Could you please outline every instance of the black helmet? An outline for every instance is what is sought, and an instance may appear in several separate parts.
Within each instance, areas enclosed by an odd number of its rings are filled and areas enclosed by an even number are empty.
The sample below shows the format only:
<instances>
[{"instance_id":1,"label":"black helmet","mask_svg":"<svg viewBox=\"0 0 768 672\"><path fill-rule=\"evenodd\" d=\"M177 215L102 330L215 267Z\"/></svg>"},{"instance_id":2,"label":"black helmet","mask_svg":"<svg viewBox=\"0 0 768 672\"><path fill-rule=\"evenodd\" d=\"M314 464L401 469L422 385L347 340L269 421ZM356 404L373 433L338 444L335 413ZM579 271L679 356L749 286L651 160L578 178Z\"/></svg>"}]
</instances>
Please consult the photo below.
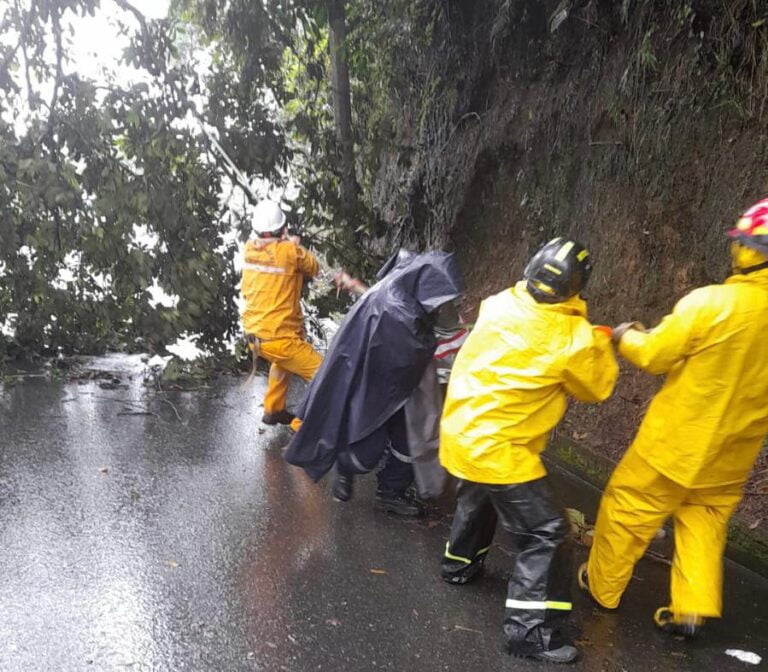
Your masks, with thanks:
<instances>
[{"instance_id":1,"label":"black helmet","mask_svg":"<svg viewBox=\"0 0 768 672\"><path fill-rule=\"evenodd\" d=\"M558 303L578 294L584 289L590 276L592 268L589 253L585 247L575 241L559 237L545 244L530 260L524 272L524 277L527 282L527 290L538 303Z\"/></svg>"}]
</instances>

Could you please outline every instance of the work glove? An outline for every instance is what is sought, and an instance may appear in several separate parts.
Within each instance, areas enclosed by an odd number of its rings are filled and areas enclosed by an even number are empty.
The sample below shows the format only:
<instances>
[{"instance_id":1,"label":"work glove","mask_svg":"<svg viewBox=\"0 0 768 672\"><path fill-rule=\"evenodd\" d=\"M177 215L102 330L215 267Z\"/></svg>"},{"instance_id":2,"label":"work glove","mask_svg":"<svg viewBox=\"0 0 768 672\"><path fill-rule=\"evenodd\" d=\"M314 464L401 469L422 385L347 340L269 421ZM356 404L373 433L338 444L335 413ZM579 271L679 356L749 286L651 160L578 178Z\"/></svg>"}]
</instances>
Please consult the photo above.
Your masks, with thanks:
<instances>
[{"instance_id":1,"label":"work glove","mask_svg":"<svg viewBox=\"0 0 768 672\"><path fill-rule=\"evenodd\" d=\"M612 338L613 334L613 330L610 326L604 325L593 325L593 331L598 332L605 334L608 338Z\"/></svg>"},{"instance_id":2,"label":"work glove","mask_svg":"<svg viewBox=\"0 0 768 672\"><path fill-rule=\"evenodd\" d=\"M640 331L645 331L646 329L642 323L637 321L627 322L622 323L613 329L612 336L612 340L615 346L619 344L623 336L628 330L633 329Z\"/></svg>"}]
</instances>

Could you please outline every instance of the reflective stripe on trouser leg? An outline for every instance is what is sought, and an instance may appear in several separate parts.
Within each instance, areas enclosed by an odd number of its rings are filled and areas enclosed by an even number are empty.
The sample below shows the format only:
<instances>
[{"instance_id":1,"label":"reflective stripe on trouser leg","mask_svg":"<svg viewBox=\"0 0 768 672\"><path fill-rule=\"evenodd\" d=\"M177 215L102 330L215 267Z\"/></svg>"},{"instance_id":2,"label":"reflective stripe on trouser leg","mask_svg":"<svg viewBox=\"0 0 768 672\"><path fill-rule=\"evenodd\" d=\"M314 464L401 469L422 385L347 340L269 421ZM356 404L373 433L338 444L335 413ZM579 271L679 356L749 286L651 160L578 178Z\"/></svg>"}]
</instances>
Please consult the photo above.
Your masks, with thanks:
<instances>
[{"instance_id":1,"label":"reflective stripe on trouser leg","mask_svg":"<svg viewBox=\"0 0 768 672\"><path fill-rule=\"evenodd\" d=\"M400 409L385 422L387 448L382 469L377 473L378 489L383 491L402 493L413 483L414 473L411 461L406 429L404 409Z\"/></svg>"},{"instance_id":2,"label":"reflective stripe on trouser leg","mask_svg":"<svg viewBox=\"0 0 768 672\"><path fill-rule=\"evenodd\" d=\"M497 520L497 516L486 490L487 486L469 481L463 480L458 483L457 494L457 504L452 523L449 539L447 543L443 563L443 575L462 575L471 574L478 570L477 563L482 564L492 543Z\"/></svg>"},{"instance_id":3,"label":"reflective stripe on trouser leg","mask_svg":"<svg viewBox=\"0 0 768 672\"><path fill-rule=\"evenodd\" d=\"M540 610L552 609L562 611L572 611L572 602L544 601L527 601L511 599L508 598L505 605L507 609Z\"/></svg>"},{"instance_id":4,"label":"reflective stripe on trouser leg","mask_svg":"<svg viewBox=\"0 0 768 672\"><path fill-rule=\"evenodd\" d=\"M723 486L725 487L690 490L685 501L674 514L675 549L671 574L671 609L675 617L689 616L710 617L720 617L722 609L722 557L726 541L728 520L742 497L741 487Z\"/></svg>"},{"instance_id":5,"label":"reflective stripe on trouser leg","mask_svg":"<svg viewBox=\"0 0 768 672\"><path fill-rule=\"evenodd\" d=\"M508 584L504 628L509 653L524 654L558 648L566 643L561 628L571 609L570 587L572 578L571 551L568 535L569 527L545 477L531 482L506 486L488 486L490 496L502 526L512 537L518 550L512 574Z\"/></svg>"},{"instance_id":6,"label":"reflective stripe on trouser leg","mask_svg":"<svg viewBox=\"0 0 768 672\"><path fill-rule=\"evenodd\" d=\"M491 546L478 550L472 559L455 555L450 550L450 542L446 542L444 557L449 560L459 562L468 565L488 553Z\"/></svg>"},{"instance_id":7,"label":"reflective stripe on trouser leg","mask_svg":"<svg viewBox=\"0 0 768 672\"><path fill-rule=\"evenodd\" d=\"M345 450L341 450L337 456L337 467L341 473L351 475L368 473L376 467L385 453L387 437L386 425L382 425L365 438L349 445Z\"/></svg>"}]
</instances>

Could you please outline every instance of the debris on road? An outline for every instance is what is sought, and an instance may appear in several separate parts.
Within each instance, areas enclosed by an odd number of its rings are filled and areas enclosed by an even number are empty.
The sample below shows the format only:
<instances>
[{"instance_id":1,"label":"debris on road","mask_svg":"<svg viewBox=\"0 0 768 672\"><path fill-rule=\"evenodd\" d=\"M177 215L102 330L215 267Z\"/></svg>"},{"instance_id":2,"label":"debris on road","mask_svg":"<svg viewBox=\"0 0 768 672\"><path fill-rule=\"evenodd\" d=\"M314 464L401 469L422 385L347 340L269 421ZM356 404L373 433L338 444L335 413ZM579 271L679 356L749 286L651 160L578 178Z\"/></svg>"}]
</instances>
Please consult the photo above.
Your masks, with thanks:
<instances>
[{"instance_id":1,"label":"debris on road","mask_svg":"<svg viewBox=\"0 0 768 672\"><path fill-rule=\"evenodd\" d=\"M725 653L743 662L750 664L757 665L761 663L762 657L755 653L737 649L728 649Z\"/></svg>"}]
</instances>

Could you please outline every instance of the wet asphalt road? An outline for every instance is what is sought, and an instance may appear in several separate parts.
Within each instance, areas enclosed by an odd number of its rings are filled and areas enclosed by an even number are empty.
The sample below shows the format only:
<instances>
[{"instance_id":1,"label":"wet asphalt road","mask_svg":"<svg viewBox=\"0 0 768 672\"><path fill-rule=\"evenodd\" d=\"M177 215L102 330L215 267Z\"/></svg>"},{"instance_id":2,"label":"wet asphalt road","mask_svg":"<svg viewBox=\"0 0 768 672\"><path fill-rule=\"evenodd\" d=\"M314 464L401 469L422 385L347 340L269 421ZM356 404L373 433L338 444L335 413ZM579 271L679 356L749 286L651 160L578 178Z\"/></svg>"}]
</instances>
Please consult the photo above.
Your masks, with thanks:
<instances>
[{"instance_id":1,"label":"wet asphalt road","mask_svg":"<svg viewBox=\"0 0 768 672\"><path fill-rule=\"evenodd\" d=\"M34 378L0 390L0 671L123 670L453 671L542 670L541 664L510 659L501 652L500 628L511 549L501 534L489 558L490 571L475 585L454 588L441 582L437 573L450 518L438 514L414 524L372 512L373 479L362 479L351 504L334 503L325 490L282 461L279 448L288 440L285 431L259 426L263 379L243 394L237 380L224 378L206 389L162 394L146 389L136 368L125 388L102 390L96 382L55 384ZM725 655L726 648L746 649L768 658L768 581L729 563L726 569L726 618L712 625L708 638L690 644L663 636L649 623L654 608L666 601L667 566L643 560L618 613L595 611L583 596L575 594L575 619L584 657L575 670L760 670ZM596 493L577 479L556 475L564 503L594 514ZM114 358L103 366L131 366L137 361Z\"/></svg>"}]
</instances>

